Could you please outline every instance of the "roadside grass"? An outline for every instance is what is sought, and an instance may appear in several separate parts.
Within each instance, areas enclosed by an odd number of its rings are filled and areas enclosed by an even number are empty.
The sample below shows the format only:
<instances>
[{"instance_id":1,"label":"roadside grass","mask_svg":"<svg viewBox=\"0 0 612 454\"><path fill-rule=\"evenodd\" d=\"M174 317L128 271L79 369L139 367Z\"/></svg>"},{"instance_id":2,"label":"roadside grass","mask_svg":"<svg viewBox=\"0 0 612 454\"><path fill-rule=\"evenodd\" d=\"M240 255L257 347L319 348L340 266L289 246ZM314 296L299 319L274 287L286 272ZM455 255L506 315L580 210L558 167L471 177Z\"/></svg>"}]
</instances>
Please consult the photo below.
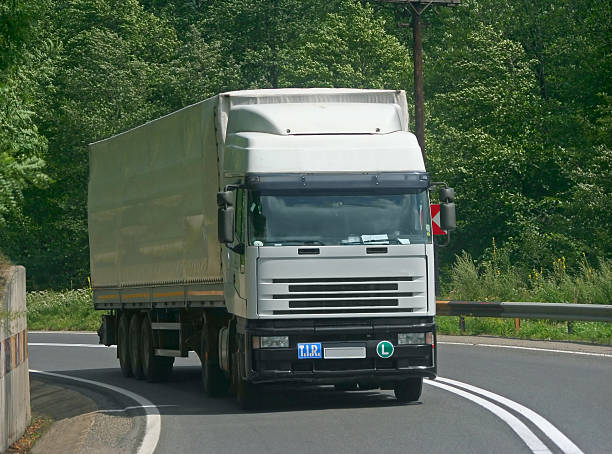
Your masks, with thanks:
<instances>
[{"instance_id":1,"label":"roadside grass","mask_svg":"<svg viewBox=\"0 0 612 454\"><path fill-rule=\"evenodd\" d=\"M446 289L447 298L442 299L474 301L517 301L551 303L612 304L612 262L608 260L601 260L597 268L592 267L584 260L577 270L567 270L565 257L558 258L547 271L534 269L526 271L512 265L506 256L497 253L493 244L493 255L491 260L476 264L468 254L464 253L457 258L451 270L449 283ZM568 333L568 322L548 320L520 320L520 329L516 332L514 319L508 319L477 317L464 317L464 331L460 330L459 317L439 316L437 320L438 332L442 334L489 335L535 339L582 341L605 344L612 344L612 322L570 322L571 333Z\"/></svg>"},{"instance_id":2,"label":"roadside grass","mask_svg":"<svg viewBox=\"0 0 612 454\"><path fill-rule=\"evenodd\" d=\"M520 319L520 330L515 331L514 319L489 318L477 317L464 317L464 332L460 328L459 317L449 316L436 316L436 322L439 334L462 335L487 335L514 338L587 342L599 344L612 344L612 323L600 322L581 322L577 321L571 322L572 333L568 335L568 323L563 321Z\"/></svg>"},{"instance_id":3,"label":"roadside grass","mask_svg":"<svg viewBox=\"0 0 612 454\"><path fill-rule=\"evenodd\" d=\"M55 291L50 290L29 292L26 301L28 324L28 330L72 331L96 331L100 325L102 312L94 310L90 289L75 289L77 290Z\"/></svg>"}]
</instances>

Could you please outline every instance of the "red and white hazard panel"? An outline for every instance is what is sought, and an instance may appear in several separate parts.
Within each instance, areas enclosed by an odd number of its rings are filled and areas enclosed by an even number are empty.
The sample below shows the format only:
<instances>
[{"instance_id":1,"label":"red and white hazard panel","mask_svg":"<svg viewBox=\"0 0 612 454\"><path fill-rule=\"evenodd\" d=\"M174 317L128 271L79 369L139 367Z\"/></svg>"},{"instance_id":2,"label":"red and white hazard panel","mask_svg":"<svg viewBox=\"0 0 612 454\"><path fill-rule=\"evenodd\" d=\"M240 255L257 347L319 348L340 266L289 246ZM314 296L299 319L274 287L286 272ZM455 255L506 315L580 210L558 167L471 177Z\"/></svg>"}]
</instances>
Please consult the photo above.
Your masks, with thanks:
<instances>
[{"instance_id":1,"label":"red and white hazard panel","mask_svg":"<svg viewBox=\"0 0 612 454\"><path fill-rule=\"evenodd\" d=\"M434 235L446 235L447 231L443 230L440 226L440 204L430 204L432 222L433 232Z\"/></svg>"}]
</instances>

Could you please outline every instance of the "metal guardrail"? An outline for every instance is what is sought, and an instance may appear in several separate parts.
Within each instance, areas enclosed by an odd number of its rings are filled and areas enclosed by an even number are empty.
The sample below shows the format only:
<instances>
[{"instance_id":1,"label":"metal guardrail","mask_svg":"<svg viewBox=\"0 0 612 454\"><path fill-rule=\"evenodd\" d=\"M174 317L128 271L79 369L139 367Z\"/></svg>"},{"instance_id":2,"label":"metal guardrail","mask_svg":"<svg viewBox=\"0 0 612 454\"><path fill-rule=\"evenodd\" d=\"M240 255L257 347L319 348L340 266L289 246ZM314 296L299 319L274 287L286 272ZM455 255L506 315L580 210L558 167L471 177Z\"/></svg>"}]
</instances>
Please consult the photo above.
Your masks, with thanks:
<instances>
[{"instance_id":1,"label":"metal guardrail","mask_svg":"<svg viewBox=\"0 0 612 454\"><path fill-rule=\"evenodd\" d=\"M437 315L454 316L463 316L535 319L549 319L571 321L587 321L612 322L612 305L555 303L529 302L478 302L449 300L451 301L438 300L436 305Z\"/></svg>"}]
</instances>

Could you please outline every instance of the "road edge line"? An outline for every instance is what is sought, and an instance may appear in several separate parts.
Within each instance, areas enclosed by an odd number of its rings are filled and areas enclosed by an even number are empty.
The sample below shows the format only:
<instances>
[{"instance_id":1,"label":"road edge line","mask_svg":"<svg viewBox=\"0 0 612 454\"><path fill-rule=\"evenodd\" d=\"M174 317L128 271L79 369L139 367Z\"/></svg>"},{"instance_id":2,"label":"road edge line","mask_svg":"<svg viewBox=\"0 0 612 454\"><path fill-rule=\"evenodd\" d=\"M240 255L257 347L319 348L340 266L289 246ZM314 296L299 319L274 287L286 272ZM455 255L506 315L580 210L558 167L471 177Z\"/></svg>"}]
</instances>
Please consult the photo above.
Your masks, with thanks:
<instances>
[{"instance_id":1,"label":"road edge line","mask_svg":"<svg viewBox=\"0 0 612 454\"><path fill-rule=\"evenodd\" d=\"M68 347L91 348L116 348L116 345L109 346L98 344L82 344L60 343L49 343L33 342L29 342L28 345L31 346L43 346L64 347Z\"/></svg>"},{"instance_id":2,"label":"road edge line","mask_svg":"<svg viewBox=\"0 0 612 454\"><path fill-rule=\"evenodd\" d=\"M534 347L514 346L510 345L490 344L482 343L462 342L458 342L438 341L437 344L442 345L454 345L477 346L500 348L523 350L538 351L557 353L564 353L578 355L612 358L612 354L602 353L580 352L579 351L567 350L553 349Z\"/></svg>"},{"instance_id":3,"label":"road edge line","mask_svg":"<svg viewBox=\"0 0 612 454\"><path fill-rule=\"evenodd\" d=\"M534 454L552 454L551 450L547 447L537 435L515 416L503 408L487 400L476 395L450 385L431 380L426 380L425 383L431 386L437 387L458 395L477 404L495 415L508 425L520 438Z\"/></svg>"},{"instance_id":4,"label":"road edge line","mask_svg":"<svg viewBox=\"0 0 612 454\"><path fill-rule=\"evenodd\" d=\"M525 406L505 397L487 390L459 381L442 377L437 377L437 379L449 385L460 387L493 400L517 412L531 422L540 430L556 445L566 454L584 454L582 450L550 422L539 414Z\"/></svg>"},{"instance_id":5,"label":"road edge line","mask_svg":"<svg viewBox=\"0 0 612 454\"><path fill-rule=\"evenodd\" d=\"M123 395L135 401L142 406L145 412L146 423L144 436L137 450L137 454L153 454L159 441L161 430L161 417L158 407L146 398L133 392L120 387L92 380L61 374L32 369L28 369L30 373L70 380L108 389L112 391Z\"/></svg>"}]
</instances>

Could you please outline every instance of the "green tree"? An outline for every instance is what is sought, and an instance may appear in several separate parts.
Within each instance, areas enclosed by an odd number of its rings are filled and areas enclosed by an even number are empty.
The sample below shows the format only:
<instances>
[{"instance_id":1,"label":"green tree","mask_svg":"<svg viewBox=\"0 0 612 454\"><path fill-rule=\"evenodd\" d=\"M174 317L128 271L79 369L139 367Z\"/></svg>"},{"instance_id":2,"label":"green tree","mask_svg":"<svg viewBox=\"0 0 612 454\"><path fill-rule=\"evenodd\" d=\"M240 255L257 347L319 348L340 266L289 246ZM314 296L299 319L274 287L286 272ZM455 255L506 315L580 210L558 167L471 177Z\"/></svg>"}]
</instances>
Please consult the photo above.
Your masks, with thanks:
<instances>
[{"instance_id":1,"label":"green tree","mask_svg":"<svg viewBox=\"0 0 612 454\"><path fill-rule=\"evenodd\" d=\"M396 89L407 88L411 85L411 64L407 50L396 38L386 32L384 18L376 17L370 5L364 6L357 2L345 1L338 10L325 14L311 29L307 29L281 50L282 62L280 85L285 86L316 87L392 88Z\"/></svg>"},{"instance_id":2,"label":"green tree","mask_svg":"<svg viewBox=\"0 0 612 454\"><path fill-rule=\"evenodd\" d=\"M5 224L9 215L15 215L20 211L23 200L23 191L30 186L44 186L48 179L43 170L45 165L42 155L47 145L45 138L39 133L33 117L34 100L36 96L33 83L35 69L43 73L46 67L36 67L40 60L39 56L31 52L27 45L39 13L39 6L25 2L13 1L0 4L0 224ZM6 249L7 245L0 243L0 248Z\"/></svg>"},{"instance_id":3,"label":"green tree","mask_svg":"<svg viewBox=\"0 0 612 454\"><path fill-rule=\"evenodd\" d=\"M53 180L47 189L28 189L26 193L23 215L13 217L10 227L0 232L10 258L29 267L30 288L85 285L89 267L86 206L88 163L87 144L137 125L168 112L169 108L156 95L159 88L158 74L175 56L179 43L172 28L161 19L144 11L137 1L93 0L56 0L49 5L44 22L40 22L38 32L41 37L56 44L52 57L55 70L46 80L41 81L42 99L37 106L37 128L48 140L48 149L44 154L48 173Z\"/></svg>"}]
</instances>

